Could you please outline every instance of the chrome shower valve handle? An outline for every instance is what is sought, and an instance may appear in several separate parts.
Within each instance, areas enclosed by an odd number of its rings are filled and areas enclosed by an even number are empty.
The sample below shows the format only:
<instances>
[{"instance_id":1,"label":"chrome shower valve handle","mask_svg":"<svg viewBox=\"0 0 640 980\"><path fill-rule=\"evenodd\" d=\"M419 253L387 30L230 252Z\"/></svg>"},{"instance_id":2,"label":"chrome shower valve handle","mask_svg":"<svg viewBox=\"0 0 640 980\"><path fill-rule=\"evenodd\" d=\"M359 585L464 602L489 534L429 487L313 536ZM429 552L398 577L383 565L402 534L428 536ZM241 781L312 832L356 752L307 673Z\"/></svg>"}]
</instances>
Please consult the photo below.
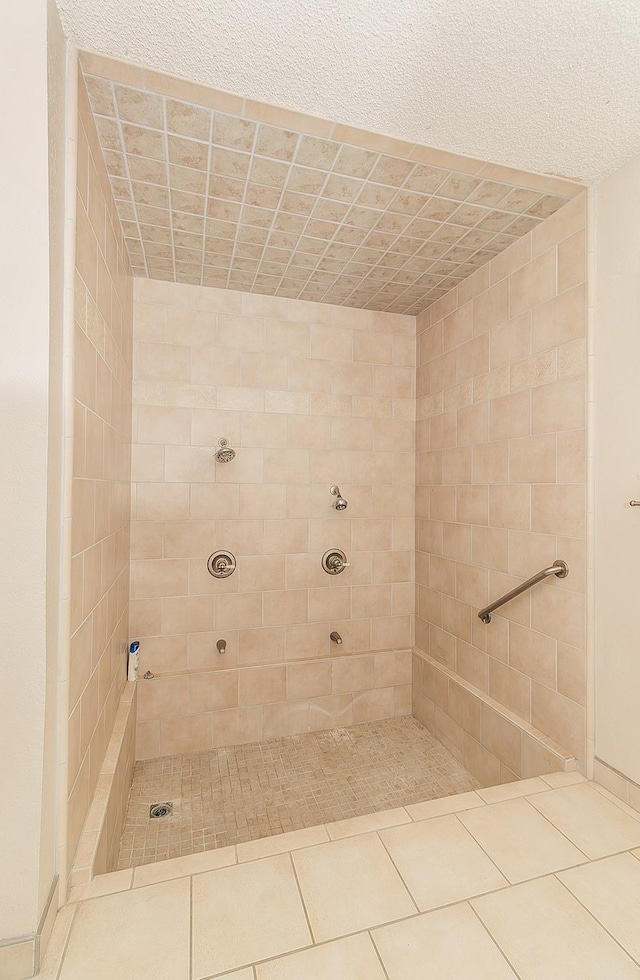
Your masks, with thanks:
<instances>
[{"instance_id":1,"label":"chrome shower valve handle","mask_svg":"<svg viewBox=\"0 0 640 980\"><path fill-rule=\"evenodd\" d=\"M339 559L337 559L332 562L332 566L336 572L340 572L343 569L351 566L351 563L347 561L344 562Z\"/></svg>"},{"instance_id":2,"label":"chrome shower valve handle","mask_svg":"<svg viewBox=\"0 0 640 980\"><path fill-rule=\"evenodd\" d=\"M345 553L335 548L325 552L322 558L322 566L325 572L332 575L341 573L346 567L350 567L351 563L347 561Z\"/></svg>"},{"instance_id":3,"label":"chrome shower valve handle","mask_svg":"<svg viewBox=\"0 0 640 980\"><path fill-rule=\"evenodd\" d=\"M207 569L212 576L219 579L228 578L236 569L236 561L235 557L231 552L223 551L218 551L209 556L207 563Z\"/></svg>"}]
</instances>

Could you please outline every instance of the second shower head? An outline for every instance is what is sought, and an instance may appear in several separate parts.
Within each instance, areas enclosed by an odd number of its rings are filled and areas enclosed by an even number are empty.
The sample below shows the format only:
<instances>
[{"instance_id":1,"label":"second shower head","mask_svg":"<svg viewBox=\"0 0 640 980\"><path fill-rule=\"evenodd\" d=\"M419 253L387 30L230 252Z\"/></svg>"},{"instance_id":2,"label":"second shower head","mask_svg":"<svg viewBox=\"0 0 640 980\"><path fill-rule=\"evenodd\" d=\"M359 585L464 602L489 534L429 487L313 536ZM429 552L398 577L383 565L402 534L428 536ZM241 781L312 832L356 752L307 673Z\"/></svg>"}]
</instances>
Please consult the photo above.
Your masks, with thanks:
<instances>
[{"instance_id":1,"label":"second shower head","mask_svg":"<svg viewBox=\"0 0 640 980\"><path fill-rule=\"evenodd\" d=\"M218 444L218 448L215 454L215 458L217 461L222 463L232 461L236 455L235 450L229 447L229 440L225 438L220 438Z\"/></svg>"},{"instance_id":2,"label":"second shower head","mask_svg":"<svg viewBox=\"0 0 640 980\"><path fill-rule=\"evenodd\" d=\"M335 505L336 510L341 511L346 509L348 505L347 500L342 497L339 487L336 485L330 486L330 493L338 498L337 499Z\"/></svg>"}]
</instances>

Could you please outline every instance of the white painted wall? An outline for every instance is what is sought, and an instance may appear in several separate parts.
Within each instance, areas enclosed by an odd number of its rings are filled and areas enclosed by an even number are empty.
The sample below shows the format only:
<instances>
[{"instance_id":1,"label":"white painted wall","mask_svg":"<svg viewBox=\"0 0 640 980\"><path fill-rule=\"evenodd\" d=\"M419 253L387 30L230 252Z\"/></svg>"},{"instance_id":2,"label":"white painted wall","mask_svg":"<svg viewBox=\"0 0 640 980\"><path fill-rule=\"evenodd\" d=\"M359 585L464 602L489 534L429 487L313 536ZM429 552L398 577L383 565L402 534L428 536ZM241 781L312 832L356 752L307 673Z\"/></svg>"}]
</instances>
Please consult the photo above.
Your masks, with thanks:
<instances>
[{"instance_id":1,"label":"white painted wall","mask_svg":"<svg viewBox=\"0 0 640 980\"><path fill-rule=\"evenodd\" d=\"M59 331L60 290L57 266L51 278L49 262L50 224L47 50L48 0L6 0L0 7L0 126L3 148L0 157L0 192L3 203L3 221L0 242L1 309L0 372L0 708L0 788L3 803L0 815L0 940L35 932L53 878L55 854L55 689L57 653L55 617L58 603L59 519L54 498L48 535L48 479L54 487L59 467L59 421L50 429L50 418L56 418L56 389L49 386L50 354L59 348L57 339L50 345L50 324ZM63 217L62 168L57 165L51 198L57 221L52 232L53 243L60 243L59 226ZM52 38L57 54L53 88L60 94L60 54L64 45L58 25L52 22ZM52 556L51 570L47 576L48 546ZM49 608L49 647L47 643L47 604Z\"/></svg>"},{"instance_id":2,"label":"white painted wall","mask_svg":"<svg viewBox=\"0 0 640 980\"><path fill-rule=\"evenodd\" d=\"M595 755L636 782L640 782L640 508L629 507L629 499L640 499L640 155L598 185L596 194L596 316L595 379L596 416L595 431L595 592L596 610Z\"/></svg>"}]
</instances>

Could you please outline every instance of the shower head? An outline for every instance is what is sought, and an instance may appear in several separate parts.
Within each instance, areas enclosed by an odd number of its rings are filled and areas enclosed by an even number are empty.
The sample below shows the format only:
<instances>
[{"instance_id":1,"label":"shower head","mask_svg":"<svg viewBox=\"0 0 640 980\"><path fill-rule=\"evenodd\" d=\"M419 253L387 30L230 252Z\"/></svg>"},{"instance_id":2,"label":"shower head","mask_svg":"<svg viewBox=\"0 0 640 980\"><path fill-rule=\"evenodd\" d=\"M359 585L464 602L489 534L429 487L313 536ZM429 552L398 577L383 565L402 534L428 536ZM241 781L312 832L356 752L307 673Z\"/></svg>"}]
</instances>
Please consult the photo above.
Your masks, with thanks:
<instances>
[{"instance_id":1,"label":"shower head","mask_svg":"<svg viewBox=\"0 0 640 980\"><path fill-rule=\"evenodd\" d=\"M217 461L222 463L232 461L236 455L235 451L229 447L229 441L225 438L221 438L218 443L219 447L215 454L215 458Z\"/></svg>"},{"instance_id":2,"label":"shower head","mask_svg":"<svg viewBox=\"0 0 640 980\"><path fill-rule=\"evenodd\" d=\"M339 488L336 484L330 487L330 493L338 498L337 499L335 505L336 510L341 511L346 509L349 503L342 496Z\"/></svg>"}]
</instances>

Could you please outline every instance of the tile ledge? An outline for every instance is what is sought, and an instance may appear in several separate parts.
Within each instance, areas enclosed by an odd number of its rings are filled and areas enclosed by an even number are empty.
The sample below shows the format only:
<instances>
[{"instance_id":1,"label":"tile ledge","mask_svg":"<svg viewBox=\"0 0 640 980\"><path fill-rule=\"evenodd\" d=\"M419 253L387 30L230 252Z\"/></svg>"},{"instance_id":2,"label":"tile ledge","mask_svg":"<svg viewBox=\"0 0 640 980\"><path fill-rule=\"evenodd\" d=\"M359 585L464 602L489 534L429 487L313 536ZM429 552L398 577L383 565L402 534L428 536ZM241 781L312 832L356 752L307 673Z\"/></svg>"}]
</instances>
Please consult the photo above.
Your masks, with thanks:
<instances>
[{"instance_id":1,"label":"tile ledge","mask_svg":"<svg viewBox=\"0 0 640 980\"><path fill-rule=\"evenodd\" d=\"M570 752L546 736L539 730L492 698L485 692L471 684L454 671L435 659L418 647L413 647L413 654L421 659L431 667L439 671L450 680L481 701L523 732L543 745L562 762L564 771L570 771L576 767L576 759Z\"/></svg>"}]
</instances>

